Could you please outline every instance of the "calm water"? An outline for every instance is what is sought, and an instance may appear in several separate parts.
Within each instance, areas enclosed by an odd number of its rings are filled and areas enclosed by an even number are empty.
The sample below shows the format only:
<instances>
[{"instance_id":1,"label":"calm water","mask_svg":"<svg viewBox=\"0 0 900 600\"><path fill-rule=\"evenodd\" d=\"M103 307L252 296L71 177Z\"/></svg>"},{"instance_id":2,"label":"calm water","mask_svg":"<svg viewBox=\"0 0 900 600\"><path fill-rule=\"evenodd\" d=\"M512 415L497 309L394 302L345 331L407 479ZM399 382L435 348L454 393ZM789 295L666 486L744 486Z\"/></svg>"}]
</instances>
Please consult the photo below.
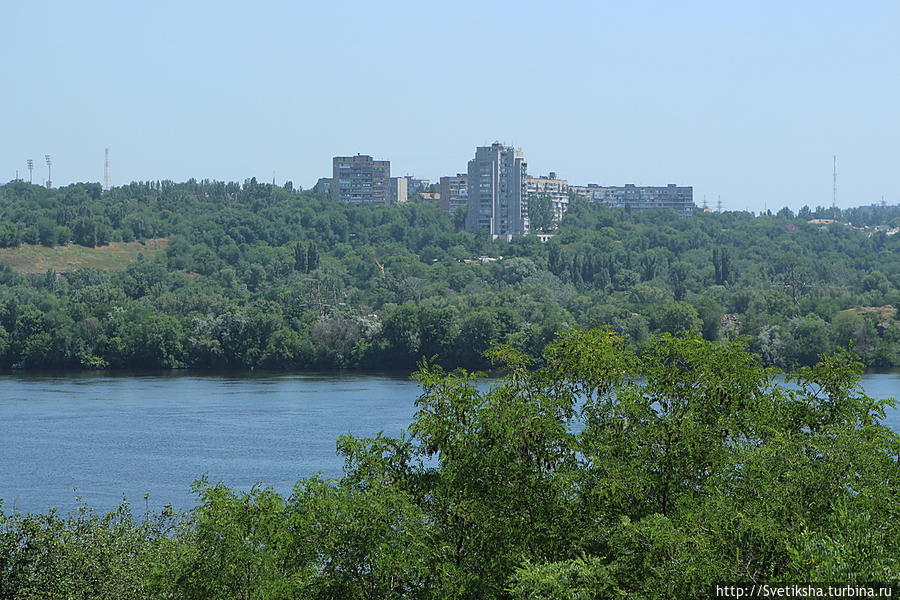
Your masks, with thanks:
<instances>
[{"instance_id":1,"label":"calm water","mask_svg":"<svg viewBox=\"0 0 900 600\"><path fill-rule=\"evenodd\" d=\"M66 511L74 507L76 493L94 508L109 509L126 496L138 509L144 509L146 493L150 509L169 503L184 509L194 504L189 484L204 473L211 481L245 489L260 481L286 494L298 479L320 472L329 477L339 476L344 463L335 453L335 439L345 433L369 437L380 431L395 437L410 423L419 391L417 384L404 378L379 375L361 375L139 376L77 375L0 375L0 495L8 512L13 507L24 512L45 511L54 506ZM862 386L873 397L900 396L900 373L867 375ZM900 411L892 411L886 423L900 432Z\"/></svg>"}]
</instances>

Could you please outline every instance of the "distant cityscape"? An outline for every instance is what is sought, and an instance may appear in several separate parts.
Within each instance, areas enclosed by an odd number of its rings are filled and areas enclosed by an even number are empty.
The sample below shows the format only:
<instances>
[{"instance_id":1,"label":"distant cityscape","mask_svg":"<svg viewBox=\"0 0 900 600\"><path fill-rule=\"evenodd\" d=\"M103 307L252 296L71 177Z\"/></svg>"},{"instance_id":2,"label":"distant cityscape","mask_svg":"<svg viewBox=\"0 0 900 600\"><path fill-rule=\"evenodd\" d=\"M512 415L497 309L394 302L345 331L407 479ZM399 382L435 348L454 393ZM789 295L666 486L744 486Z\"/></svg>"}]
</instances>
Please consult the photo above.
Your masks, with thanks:
<instances>
[{"instance_id":1,"label":"distant cityscape","mask_svg":"<svg viewBox=\"0 0 900 600\"><path fill-rule=\"evenodd\" d=\"M478 146L464 173L441 177L438 183L409 176L392 177L390 160L375 160L371 155L340 156L332 158L332 177L320 178L314 189L336 201L359 205L381 206L405 202L415 194L429 200L437 200L444 210L454 214L467 207L465 227L468 232L487 232L495 237L506 237L536 232L529 214L529 199L542 198L549 206L549 216L553 226L561 221L572 199L579 198L611 207L632 210L671 209L683 217L691 217L695 208L692 187L669 184L662 186L642 186L627 184L621 186L573 185L553 172L540 176L529 175L523 152L495 141L491 146Z\"/></svg>"}]
</instances>

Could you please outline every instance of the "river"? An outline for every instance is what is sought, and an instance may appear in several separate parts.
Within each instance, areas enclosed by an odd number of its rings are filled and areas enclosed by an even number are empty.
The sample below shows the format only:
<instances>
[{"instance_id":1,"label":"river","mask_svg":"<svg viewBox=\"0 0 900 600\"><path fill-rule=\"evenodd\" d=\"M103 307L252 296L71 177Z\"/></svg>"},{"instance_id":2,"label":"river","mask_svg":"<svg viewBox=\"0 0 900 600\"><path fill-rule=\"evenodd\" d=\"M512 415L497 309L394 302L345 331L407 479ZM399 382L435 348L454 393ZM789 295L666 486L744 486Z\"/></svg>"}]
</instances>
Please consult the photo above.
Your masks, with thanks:
<instances>
[{"instance_id":1,"label":"river","mask_svg":"<svg viewBox=\"0 0 900 600\"><path fill-rule=\"evenodd\" d=\"M343 374L145 375L67 374L17 374L0 376L0 494L6 511L44 512L54 506L65 512L75 508L78 495L90 506L105 511L127 498L137 510L156 509L167 503L183 509L195 505L189 484L204 473L210 481L246 490L259 481L286 495L298 479L320 472L329 478L341 475L342 461L334 449L338 435L374 436L378 431L397 437L412 419L419 387L407 378L376 374ZM861 386L874 398L900 397L900 373L866 374ZM885 423L900 432L900 411L892 410Z\"/></svg>"}]
</instances>

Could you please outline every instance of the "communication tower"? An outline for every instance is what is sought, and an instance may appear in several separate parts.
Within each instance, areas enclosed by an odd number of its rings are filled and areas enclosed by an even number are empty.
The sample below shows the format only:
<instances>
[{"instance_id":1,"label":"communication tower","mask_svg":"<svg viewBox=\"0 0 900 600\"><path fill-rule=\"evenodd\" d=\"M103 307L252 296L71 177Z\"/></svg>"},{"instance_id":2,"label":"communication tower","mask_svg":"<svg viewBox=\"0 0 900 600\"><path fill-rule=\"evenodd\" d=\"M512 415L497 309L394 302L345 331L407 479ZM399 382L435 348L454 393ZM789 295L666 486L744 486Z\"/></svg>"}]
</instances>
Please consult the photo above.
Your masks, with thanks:
<instances>
[{"instance_id":1,"label":"communication tower","mask_svg":"<svg viewBox=\"0 0 900 600\"><path fill-rule=\"evenodd\" d=\"M48 171L48 178L45 186L49 189L52 188L52 180L51 171L52 163L50 155L45 155L45 161L47 165Z\"/></svg>"},{"instance_id":2,"label":"communication tower","mask_svg":"<svg viewBox=\"0 0 900 600\"><path fill-rule=\"evenodd\" d=\"M837 203L836 201L837 197L837 182L836 159L836 154L833 157L833 197L832 208L837 208Z\"/></svg>"},{"instance_id":3,"label":"communication tower","mask_svg":"<svg viewBox=\"0 0 900 600\"><path fill-rule=\"evenodd\" d=\"M104 174L104 182L103 187L107 192L110 188L109 158L109 148L105 148Z\"/></svg>"},{"instance_id":4,"label":"communication tower","mask_svg":"<svg viewBox=\"0 0 900 600\"><path fill-rule=\"evenodd\" d=\"M34 162L32 159L28 159L27 158L26 163L29 173L29 183L33 183L33 172Z\"/></svg>"}]
</instances>

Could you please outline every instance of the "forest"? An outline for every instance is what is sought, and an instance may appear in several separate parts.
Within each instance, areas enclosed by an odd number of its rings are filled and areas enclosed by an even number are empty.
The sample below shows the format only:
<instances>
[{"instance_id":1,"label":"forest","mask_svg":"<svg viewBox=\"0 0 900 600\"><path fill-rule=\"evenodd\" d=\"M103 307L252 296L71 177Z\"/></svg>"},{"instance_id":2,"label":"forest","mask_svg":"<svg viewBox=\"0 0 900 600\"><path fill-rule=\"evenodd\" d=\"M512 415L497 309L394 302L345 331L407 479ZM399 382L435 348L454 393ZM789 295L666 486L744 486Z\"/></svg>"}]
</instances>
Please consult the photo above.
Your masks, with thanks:
<instances>
[{"instance_id":1,"label":"forest","mask_svg":"<svg viewBox=\"0 0 900 600\"><path fill-rule=\"evenodd\" d=\"M315 193L251 180L241 184L211 181L139 182L104 190L97 184L76 184L52 190L16 180L0 187L0 248L76 245L100 249L107 243L166 239L166 250L113 268L24 273L0 264L0 369L393 369L411 372L423 356L446 368L488 369L484 351L501 342L536 358L560 330L598 328L616 331L635 349L655 334L694 331L708 341L744 340L762 363L790 370L817 362L817 354L848 345L868 369L900 366L900 237L887 230L900 224L900 207L870 206L847 210L803 207L796 215L787 207L775 213L702 212L686 219L665 211L627 212L573 199L563 221L547 244L530 235L503 242L459 231L463 217L442 212L435 203L419 201L384 207L340 205Z\"/></svg>"},{"instance_id":2,"label":"forest","mask_svg":"<svg viewBox=\"0 0 900 600\"><path fill-rule=\"evenodd\" d=\"M128 504L103 515L86 508L69 515L0 513L0 599L196 600L373 600L377 599L658 600L713 598L716 583L895 582L900 578L900 519L898 515L900 436L880 423L888 404L859 393L860 364L847 350L824 356L816 366L798 368L791 388L773 384L773 369L767 369L738 341L711 342L690 334L652 336L635 352L627 339L611 330L567 330L545 348L539 361L507 344L493 348L487 356L508 374L501 383L481 392L472 373L423 362L416 376L423 390L409 432L401 437L340 437L336 447L345 460L344 476L331 481L316 477L299 480L287 498L263 486L238 491L201 479L194 484L199 506L184 514L169 508L136 516Z\"/></svg>"}]
</instances>

